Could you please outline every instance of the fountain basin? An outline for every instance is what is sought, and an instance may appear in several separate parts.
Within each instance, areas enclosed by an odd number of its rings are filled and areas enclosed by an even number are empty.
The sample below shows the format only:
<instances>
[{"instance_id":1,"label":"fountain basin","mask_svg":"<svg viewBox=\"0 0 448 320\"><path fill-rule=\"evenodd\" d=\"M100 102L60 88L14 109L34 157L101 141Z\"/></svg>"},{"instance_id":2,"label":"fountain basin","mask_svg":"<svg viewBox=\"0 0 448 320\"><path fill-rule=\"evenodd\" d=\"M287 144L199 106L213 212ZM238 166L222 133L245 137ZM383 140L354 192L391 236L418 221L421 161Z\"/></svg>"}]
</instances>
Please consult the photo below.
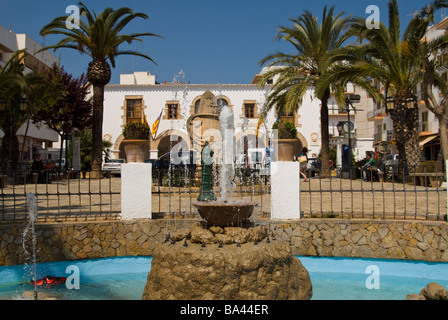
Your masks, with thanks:
<instances>
[{"instance_id":1,"label":"fountain basin","mask_svg":"<svg viewBox=\"0 0 448 320\"><path fill-rule=\"evenodd\" d=\"M224 203L216 201L205 201L201 202L196 202L192 203L198 210L199 213L202 218L207 221L208 225L212 226L227 227L240 227L246 224L246 223L252 214L254 206L254 203Z\"/></svg>"}]
</instances>

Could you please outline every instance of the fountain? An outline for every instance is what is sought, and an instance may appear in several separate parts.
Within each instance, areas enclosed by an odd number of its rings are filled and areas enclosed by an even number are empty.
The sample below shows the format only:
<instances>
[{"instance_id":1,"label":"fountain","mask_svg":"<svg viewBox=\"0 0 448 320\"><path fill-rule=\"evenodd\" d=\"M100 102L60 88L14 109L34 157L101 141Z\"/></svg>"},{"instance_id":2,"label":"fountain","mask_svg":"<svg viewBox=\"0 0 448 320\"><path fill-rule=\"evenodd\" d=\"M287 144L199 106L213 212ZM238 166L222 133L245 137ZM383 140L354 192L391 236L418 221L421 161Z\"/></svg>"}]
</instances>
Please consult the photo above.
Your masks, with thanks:
<instances>
[{"instance_id":1,"label":"fountain","mask_svg":"<svg viewBox=\"0 0 448 320\"><path fill-rule=\"evenodd\" d=\"M24 257L31 257L25 260L31 260L32 268L32 283L34 283L34 287L33 296L34 300L37 300L37 286L36 282L37 278L37 264L36 255L37 253L36 242L35 221L37 217L37 209L36 198L33 193L27 193L26 197L26 201L28 209L29 217L29 221L23 232L23 239L22 246L24 250ZM29 249L28 247L31 243L31 248ZM25 265L29 265L26 262Z\"/></svg>"},{"instance_id":2,"label":"fountain","mask_svg":"<svg viewBox=\"0 0 448 320\"><path fill-rule=\"evenodd\" d=\"M220 107L219 121L222 140L221 175L220 176L220 197L215 201L204 201L203 197L199 196L198 201L192 204L197 208L200 215L210 226L229 227L231 226L240 227L248 223L249 219L252 214L254 206L253 203L239 202L233 201L234 179L234 171L236 148L235 137L234 118L231 109L226 105ZM203 169L203 174L208 175L212 168L212 164L213 152L207 142L202 151L202 157L204 157L209 161L202 161ZM209 188L204 182L204 176L202 186ZM210 197L205 200L215 200Z\"/></svg>"},{"instance_id":3,"label":"fountain","mask_svg":"<svg viewBox=\"0 0 448 320\"><path fill-rule=\"evenodd\" d=\"M235 300L310 299L312 295L312 287L308 273L299 260L292 254L290 244L279 239L271 242L269 224L252 225L249 220L253 213L254 203L233 200L235 152L234 118L231 109L227 106L220 106L219 122L222 138L222 157L220 181L220 196L216 199L212 189L213 151L207 142L202 150L202 187L197 201L193 203L204 221L195 222L192 227L178 230L170 235L171 241L165 241L154 250L151 267L142 298L146 300L172 299L179 300L214 300L218 299Z\"/></svg>"}]
</instances>

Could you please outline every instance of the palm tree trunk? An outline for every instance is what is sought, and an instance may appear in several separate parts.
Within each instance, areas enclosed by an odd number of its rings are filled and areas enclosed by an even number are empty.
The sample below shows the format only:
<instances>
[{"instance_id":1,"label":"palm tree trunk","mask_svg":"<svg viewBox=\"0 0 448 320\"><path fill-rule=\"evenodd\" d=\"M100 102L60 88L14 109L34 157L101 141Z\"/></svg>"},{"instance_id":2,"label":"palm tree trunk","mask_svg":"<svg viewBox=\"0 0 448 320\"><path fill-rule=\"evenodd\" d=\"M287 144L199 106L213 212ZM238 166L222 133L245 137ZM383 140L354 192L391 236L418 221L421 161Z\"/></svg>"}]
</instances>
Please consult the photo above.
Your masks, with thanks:
<instances>
[{"instance_id":1,"label":"palm tree trunk","mask_svg":"<svg viewBox=\"0 0 448 320\"><path fill-rule=\"evenodd\" d=\"M406 99L409 95L407 91L400 91L395 96L395 103L394 110L391 116L393 123L394 132L397 144L399 156L398 167L399 165L399 179L408 178L408 176L403 176L404 173L412 172L420 163L419 131L419 119L417 106L409 110L406 106Z\"/></svg>"},{"instance_id":2,"label":"palm tree trunk","mask_svg":"<svg viewBox=\"0 0 448 320\"><path fill-rule=\"evenodd\" d=\"M90 177L93 178L100 178L102 166L102 137L103 111L104 89L104 85L98 84L93 84L93 115L92 138L92 171Z\"/></svg>"},{"instance_id":3,"label":"palm tree trunk","mask_svg":"<svg viewBox=\"0 0 448 320\"><path fill-rule=\"evenodd\" d=\"M405 131L405 149L407 157L408 162L408 166L410 170L416 168L416 166L420 165L420 155L421 155L419 143L419 120L417 108L413 107L415 108L406 110Z\"/></svg>"},{"instance_id":4,"label":"palm tree trunk","mask_svg":"<svg viewBox=\"0 0 448 320\"><path fill-rule=\"evenodd\" d=\"M328 101L330 94L330 90L331 89L327 88L321 100L321 169L320 176L323 178L330 178L329 155L329 126L328 105Z\"/></svg>"},{"instance_id":5,"label":"palm tree trunk","mask_svg":"<svg viewBox=\"0 0 448 320\"><path fill-rule=\"evenodd\" d=\"M448 115L440 114L436 114L436 116L439 122L440 134L440 138L442 154L445 161L447 161L448 159L448 130L447 125L448 125L447 121Z\"/></svg>"}]
</instances>

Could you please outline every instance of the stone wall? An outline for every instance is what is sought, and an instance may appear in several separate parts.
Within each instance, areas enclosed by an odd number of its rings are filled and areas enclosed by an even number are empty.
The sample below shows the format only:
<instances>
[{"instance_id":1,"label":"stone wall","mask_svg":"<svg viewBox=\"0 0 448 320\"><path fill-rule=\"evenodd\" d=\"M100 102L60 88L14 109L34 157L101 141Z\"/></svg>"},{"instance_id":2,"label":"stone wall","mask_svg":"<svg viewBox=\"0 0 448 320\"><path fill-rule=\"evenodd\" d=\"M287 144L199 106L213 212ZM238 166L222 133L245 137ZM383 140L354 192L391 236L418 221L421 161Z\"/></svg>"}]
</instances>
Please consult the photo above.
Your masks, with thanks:
<instances>
[{"instance_id":1,"label":"stone wall","mask_svg":"<svg viewBox=\"0 0 448 320\"><path fill-rule=\"evenodd\" d=\"M297 255L347 257L355 257L436 261L448 261L448 226L447 222L413 221L374 221L342 219L305 219L292 223L276 223L277 233L280 238L290 242L293 248L293 253Z\"/></svg>"},{"instance_id":2,"label":"stone wall","mask_svg":"<svg viewBox=\"0 0 448 320\"><path fill-rule=\"evenodd\" d=\"M290 242L293 248L293 253L298 255L403 259L435 261L448 261L448 235L446 222L414 221L374 221L342 219L302 219L302 220L283 222L271 222L270 226L278 238ZM174 221L156 220L106 221L42 224L36 224L37 244L37 258L39 262L120 256L130 256L137 255L150 256L157 245L165 240L167 227L171 225L171 232L183 227L189 226L196 221L182 219ZM23 264L25 260L22 244L24 225L0 225L0 265Z\"/></svg>"}]
</instances>

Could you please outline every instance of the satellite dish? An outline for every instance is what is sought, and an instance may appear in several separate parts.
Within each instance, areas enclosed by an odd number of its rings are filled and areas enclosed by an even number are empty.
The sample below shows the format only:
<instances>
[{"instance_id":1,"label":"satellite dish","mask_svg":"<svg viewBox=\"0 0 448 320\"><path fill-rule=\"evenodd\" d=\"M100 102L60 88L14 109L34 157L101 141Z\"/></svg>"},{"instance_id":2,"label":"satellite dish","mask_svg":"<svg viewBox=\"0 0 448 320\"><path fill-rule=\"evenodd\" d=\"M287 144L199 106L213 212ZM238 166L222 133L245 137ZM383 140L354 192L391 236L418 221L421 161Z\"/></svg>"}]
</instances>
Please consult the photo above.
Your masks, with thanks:
<instances>
[{"instance_id":1,"label":"satellite dish","mask_svg":"<svg viewBox=\"0 0 448 320\"><path fill-rule=\"evenodd\" d=\"M383 154L387 153L388 151L389 153L390 147L390 146L388 142L384 141L382 141L378 146L378 151Z\"/></svg>"},{"instance_id":2,"label":"satellite dish","mask_svg":"<svg viewBox=\"0 0 448 320\"><path fill-rule=\"evenodd\" d=\"M345 122L344 125L344 132L348 133L352 132L354 128L354 124L351 122Z\"/></svg>"}]
</instances>

